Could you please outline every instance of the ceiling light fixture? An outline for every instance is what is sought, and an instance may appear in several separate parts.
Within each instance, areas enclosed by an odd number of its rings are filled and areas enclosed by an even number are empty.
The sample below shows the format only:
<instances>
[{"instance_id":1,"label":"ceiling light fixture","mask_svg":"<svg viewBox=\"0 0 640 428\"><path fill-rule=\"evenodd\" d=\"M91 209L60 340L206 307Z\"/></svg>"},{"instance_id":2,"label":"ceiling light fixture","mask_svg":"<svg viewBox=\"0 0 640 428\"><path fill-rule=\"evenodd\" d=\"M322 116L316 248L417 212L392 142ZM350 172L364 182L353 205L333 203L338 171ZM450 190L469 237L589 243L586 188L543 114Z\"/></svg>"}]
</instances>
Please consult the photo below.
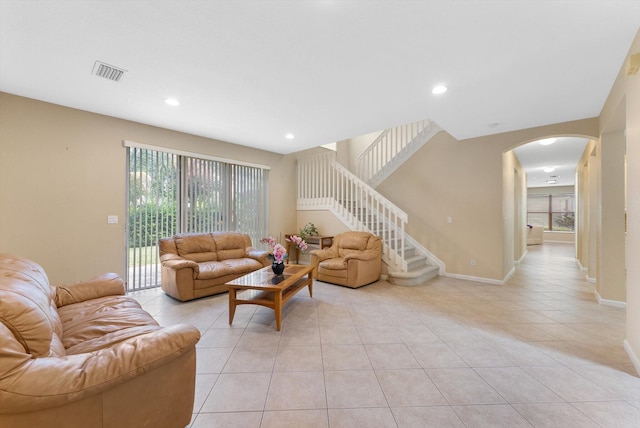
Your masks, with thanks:
<instances>
[{"instance_id":1,"label":"ceiling light fixture","mask_svg":"<svg viewBox=\"0 0 640 428\"><path fill-rule=\"evenodd\" d=\"M177 106L181 104L180 103L177 99L173 98L165 98L164 101L167 105L173 106Z\"/></svg>"},{"instance_id":2,"label":"ceiling light fixture","mask_svg":"<svg viewBox=\"0 0 640 428\"><path fill-rule=\"evenodd\" d=\"M549 184L557 184L558 181L556 180L547 180L546 183Z\"/></svg>"},{"instance_id":3,"label":"ceiling light fixture","mask_svg":"<svg viewBox=\"0 0 640 428\"><path fill-rule=\"evenodd\" d=\"M544 172L549 173L554 171L556 169L553 167L544 167L543 170Z\"/></svg>"},{"instance_id":4,"label":"ceiling light fixture","mask_svg":"<svg viewBox=\"0 0 640 428\"><path fill-rule=\"evenodd\" d=\"M436 85L432 90L432 94L437 95L438 95L442 94L446 92L448 88L444 85Z\"/></svg>"},{"instance_id":5,"label":"ceiling light fixture","mask_svg":"<svg viewBox=\"0 0 640 428\"><path fill-rule=\"evenodd\" d=\"M550 145L556 142L556 138L546 138L548 139L543 139L538 141L539 144L544 145Z\"/></svg>"},{"instance_id":6,"label":"ceiling light fixture","mask_svg":"<svg viewBox=\"0 0 640 428\"><path fill-rule=\"evenodd\" d=\"M295 138L294 134L290 133L289 133L285 135L285 138L291 140Z\"/></svg>"}]
</instances>

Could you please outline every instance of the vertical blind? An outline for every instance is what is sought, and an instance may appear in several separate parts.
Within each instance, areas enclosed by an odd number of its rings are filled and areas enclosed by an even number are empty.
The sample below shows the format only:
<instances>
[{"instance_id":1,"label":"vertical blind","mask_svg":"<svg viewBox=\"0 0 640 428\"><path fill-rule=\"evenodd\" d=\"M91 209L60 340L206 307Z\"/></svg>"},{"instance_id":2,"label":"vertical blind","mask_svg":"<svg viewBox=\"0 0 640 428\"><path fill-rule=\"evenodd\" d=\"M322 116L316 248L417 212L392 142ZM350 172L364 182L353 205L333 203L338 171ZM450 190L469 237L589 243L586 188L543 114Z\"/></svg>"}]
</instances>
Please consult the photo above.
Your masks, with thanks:
<instances>
[{"instance_id":1,"label":"vertical blind","mask_svg":"<svg viewBox=\"0 0 640 428\"><path fill-rule=\"evenodd\" d=\"M545 230L560 231L573 231L575 227L575 194L571 193L562 193L560 194L529 194L527 200L527 223L533 225L540 225L544 226Z\"/></svg>"},{"instance_id":2,"label":"vertical blind","mask_svg":"<svg viewBox=\"0 0 640 428\"><path fill-rule=\"evenodd\" d=\"M268 168L235 164L225 161L199 158L192 155L165 152L129 144L127 148L128 180L127 265L126 282L128 291L157 287L160 283L160 272L158 239L180 233L197 233L219 231L235 231L249 234L254 243L267 234L268 224Z\"/></svg>"}]
</instances>

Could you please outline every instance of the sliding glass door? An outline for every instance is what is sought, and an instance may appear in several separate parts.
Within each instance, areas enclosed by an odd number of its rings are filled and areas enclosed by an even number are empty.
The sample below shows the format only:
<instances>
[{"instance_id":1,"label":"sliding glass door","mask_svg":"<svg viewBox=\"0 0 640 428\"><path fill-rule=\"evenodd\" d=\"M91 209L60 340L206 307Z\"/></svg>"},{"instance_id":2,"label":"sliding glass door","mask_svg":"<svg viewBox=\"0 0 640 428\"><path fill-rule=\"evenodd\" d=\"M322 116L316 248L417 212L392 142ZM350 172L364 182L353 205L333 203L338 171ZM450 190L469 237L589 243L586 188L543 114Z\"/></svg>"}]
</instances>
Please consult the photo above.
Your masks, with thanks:
<instances>
[{"instance_id":1,"label":"sliding glass door","mask_svg":"<svg viewBox=\"0 0 640 428\"><path fill-rule=\"evenodd\" d=\"M268 171L266 167L251 166L175 153L164 152L131 144L127 146L128 181L127 264L128 268L126 282L129 291L160 286L160 272L158 239L183 232L194 233L221 231L235 231L250 234L253 243L257 243L261 237L266 236L268 227Z\"/></svg>"}]
</instances>

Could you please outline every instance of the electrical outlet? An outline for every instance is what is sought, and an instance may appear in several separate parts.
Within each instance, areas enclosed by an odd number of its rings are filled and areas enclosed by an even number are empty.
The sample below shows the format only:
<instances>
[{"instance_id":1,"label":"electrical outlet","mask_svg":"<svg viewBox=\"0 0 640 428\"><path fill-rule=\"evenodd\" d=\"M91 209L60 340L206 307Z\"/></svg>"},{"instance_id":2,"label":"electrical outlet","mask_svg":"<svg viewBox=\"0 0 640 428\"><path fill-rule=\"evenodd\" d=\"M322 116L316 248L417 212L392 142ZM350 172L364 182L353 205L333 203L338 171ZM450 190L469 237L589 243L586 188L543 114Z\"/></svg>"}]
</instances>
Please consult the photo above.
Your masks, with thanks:
<instances>
[{"instance_id":1,"label":"electrical outlet","mask_svg":"<svg viewBox=\"0 0 640 428\"><path fill-rule=\"evenodd\" d=\"M475 258L471 258L470 260L470 264L471 266L475 266L476 264L476 260Z\"/></svg>"},{"instance_id":2,"label":"electrical outlet","mask_svg":"<svg viewBox=\"0 0 640 428\"><path fill-rule=\"evenodd\" d=\"M451 224L452 222L452 217L450 216L448 217L447 218L447 223Z\"/></svg>"},{"instance_id":3,"label":"electrical outlet","mask_svg":"<svg viewBox=\"0 0 640 428\"><path fill-rule=\"evenodd\" d=\"M117 224L118 222L118 216L116 215L108 215L107 222L109 224Z\"/></svg>"}]
</instances>

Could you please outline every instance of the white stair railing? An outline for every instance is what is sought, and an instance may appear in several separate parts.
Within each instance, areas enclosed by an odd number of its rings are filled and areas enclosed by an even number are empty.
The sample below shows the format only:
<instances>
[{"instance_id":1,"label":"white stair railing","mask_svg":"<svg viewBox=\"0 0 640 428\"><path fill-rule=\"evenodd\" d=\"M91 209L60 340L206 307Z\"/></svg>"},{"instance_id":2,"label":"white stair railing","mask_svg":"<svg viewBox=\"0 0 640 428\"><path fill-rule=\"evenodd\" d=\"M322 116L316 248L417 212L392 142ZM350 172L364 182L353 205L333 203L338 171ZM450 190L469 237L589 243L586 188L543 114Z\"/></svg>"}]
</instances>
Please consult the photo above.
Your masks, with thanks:
<instances>
[{"instance_id":1,"label":"white stair railing","mask_svg":"<svg viewBox=\"0 0 640 428\"><path fill-rule=\"evenodd\" d=\"M371 186L376 187L436 134L442 130L435 122L428 119L385 130L371 144L355 161L355 167L356 175Z\"/></svg>"},{"instance_id":2,"label":"white stair railing","mask_svg":"<svg viewBox=\"0 0 640 428\"><path fill-rule=\"evenodd\" d=\"M407 264L404 258L405 238L405 228L408 218L406 213L381 195L374 189L345 168L336 161L334 152L308 158L298 159L297 168L298 185L297 204L298 210L328 209L336 215L352 230L367 231L381 237L383 245L383 261L398 270L407 271Z\"/></svg>"}]
</instances>

